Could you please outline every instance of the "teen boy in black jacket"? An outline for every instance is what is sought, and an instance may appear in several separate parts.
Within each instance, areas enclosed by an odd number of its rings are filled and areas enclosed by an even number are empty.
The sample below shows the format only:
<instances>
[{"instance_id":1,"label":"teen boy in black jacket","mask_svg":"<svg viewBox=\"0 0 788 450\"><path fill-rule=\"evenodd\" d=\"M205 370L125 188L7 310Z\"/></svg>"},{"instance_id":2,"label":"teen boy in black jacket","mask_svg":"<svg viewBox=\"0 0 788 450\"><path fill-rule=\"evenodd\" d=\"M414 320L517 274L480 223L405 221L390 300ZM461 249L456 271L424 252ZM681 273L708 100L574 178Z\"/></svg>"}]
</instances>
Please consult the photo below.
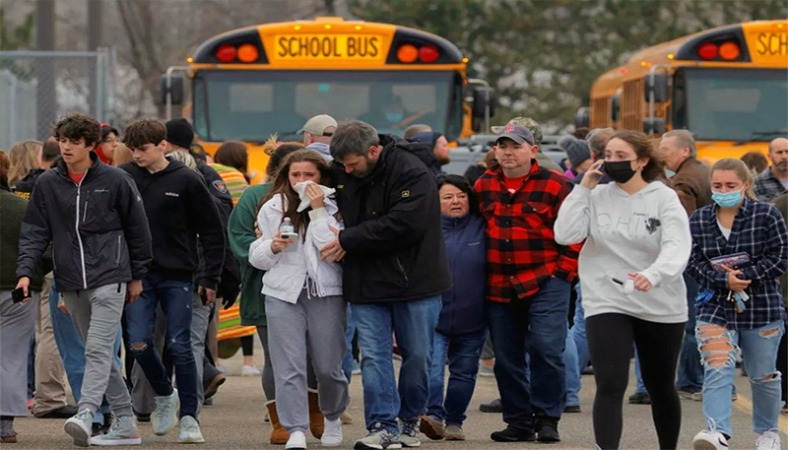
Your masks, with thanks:
<instances>
[{"instance_id":1,"label":"teen boy in black jacket","mask_svg":"<svg viewBox=\"0 0 788 450\"><path fill-rule=\"evenodd\" d=\"M165 158L163 141L167 138L165 125L157 121L142 120L129 124L124 133L124 141L132 152L135 161L120 167L131 174L143 198L153 237L154 257L150 272L144 281L144 291L137 302L126 307L127 320L131 351L157 395L156 408L151 416L154 433L164 435L175 426L178 396L180 400L180 443L205 442L196 418L198 406L196 370L190 337L193 278L199 264L197 241L202 245L205 256L205 269L197 283L206 303L214 303L225 251L225 235L217 209L201 177L178 162ZM180 393L174 390L159 356L154 349L153 337L157 303L161 305L166 318L166 335L167 349L173 360Z\"/></svg>"}]
</instances>

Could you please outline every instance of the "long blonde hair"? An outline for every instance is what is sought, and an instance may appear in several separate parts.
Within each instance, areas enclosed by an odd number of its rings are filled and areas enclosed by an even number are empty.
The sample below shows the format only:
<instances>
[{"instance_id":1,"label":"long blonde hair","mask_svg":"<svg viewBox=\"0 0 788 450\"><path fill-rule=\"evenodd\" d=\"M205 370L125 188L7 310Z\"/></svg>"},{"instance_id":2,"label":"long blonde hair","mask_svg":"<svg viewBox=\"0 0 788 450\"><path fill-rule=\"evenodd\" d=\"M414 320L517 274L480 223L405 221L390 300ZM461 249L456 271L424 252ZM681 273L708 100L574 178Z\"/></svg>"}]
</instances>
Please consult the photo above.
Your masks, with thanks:
<instances>
[{"instance_id":1,"label":"long blonde hair","mask_svg":"<svg viewBox=\"0 0 788 450\"><path fill-rule=\"evenodd\" d=\"M25 177L29 172L40 168L40 161L43 145L40 141L29 140L14 144L9 153L11 167L8 176L8 182L10 186L14 185Z\"/></svg>"},{"instance_id":2,"label":"long blonde hair","mask_svg":"<svg viewBox=\"0 0 788 450\"><path fill-rule=\"evenodd\" d=\"M742 160L734 158L726 158L717 161L713 166L711 170L712 176L715 171L731 171L735 172L738 178L744 183L749 183L749 185L743 194L750 199L757 200L757 197L754 192L753 183L754 178L752 172Z\"/></svg>"}]
</instances>

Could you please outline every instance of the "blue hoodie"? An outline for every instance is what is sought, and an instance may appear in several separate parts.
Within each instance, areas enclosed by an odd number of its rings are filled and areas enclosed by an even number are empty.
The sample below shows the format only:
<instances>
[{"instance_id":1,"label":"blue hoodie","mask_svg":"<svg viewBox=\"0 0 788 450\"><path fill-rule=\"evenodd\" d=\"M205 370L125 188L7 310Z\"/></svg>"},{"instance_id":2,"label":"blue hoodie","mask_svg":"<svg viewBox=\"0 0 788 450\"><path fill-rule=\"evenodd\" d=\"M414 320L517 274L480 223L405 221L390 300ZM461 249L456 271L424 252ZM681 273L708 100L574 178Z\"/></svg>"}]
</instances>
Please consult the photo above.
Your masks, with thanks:
<instances>
[{"instance_id":1,"label":"blue hoodie","mask_svg":"<svg viewBox=\"0 0 788 450\"><path fill-rule=\"evenodd\" d=\"M461 218L452 218L442 215L442 227L448 263L454 284L452 289L442 295L443 304L437 329L443 335L455 335L482 332L486 327L484 308L484 302L486 283L486 264L485 223L483 218L469 214Z\"/></svg>"}]
</instances>

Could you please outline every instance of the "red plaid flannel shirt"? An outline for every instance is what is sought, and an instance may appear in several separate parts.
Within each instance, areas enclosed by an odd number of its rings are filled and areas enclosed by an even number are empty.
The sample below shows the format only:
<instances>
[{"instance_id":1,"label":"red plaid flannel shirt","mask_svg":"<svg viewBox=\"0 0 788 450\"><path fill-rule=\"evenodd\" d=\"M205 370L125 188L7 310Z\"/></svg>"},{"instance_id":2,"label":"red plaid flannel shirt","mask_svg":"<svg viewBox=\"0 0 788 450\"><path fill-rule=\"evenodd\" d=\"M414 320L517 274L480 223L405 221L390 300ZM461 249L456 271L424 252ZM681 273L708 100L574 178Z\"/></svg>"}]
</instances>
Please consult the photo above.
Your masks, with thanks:
<instances>
[{"instance_id":1,"label":"red plaid flannel shirt","mask_svg":"<svg viewBox=\"0 0 788 450\"><path fill-rule=\"evenodd\" d=\"M475 190L479 196L481 209L487 225L488 285L486 300L509 303L515 294L521 299L534 295L539 291L541 284L552 276L571 282L577 277L578 256L581 245L567 247L559 245L554 240L553 226L561 204L572 188L571 182L562 175L550 170L540 168L534 159L531 170L515 194L510 194L505 185L502 169L489 170L475 183Z\"/></svg>"}]
</instances>

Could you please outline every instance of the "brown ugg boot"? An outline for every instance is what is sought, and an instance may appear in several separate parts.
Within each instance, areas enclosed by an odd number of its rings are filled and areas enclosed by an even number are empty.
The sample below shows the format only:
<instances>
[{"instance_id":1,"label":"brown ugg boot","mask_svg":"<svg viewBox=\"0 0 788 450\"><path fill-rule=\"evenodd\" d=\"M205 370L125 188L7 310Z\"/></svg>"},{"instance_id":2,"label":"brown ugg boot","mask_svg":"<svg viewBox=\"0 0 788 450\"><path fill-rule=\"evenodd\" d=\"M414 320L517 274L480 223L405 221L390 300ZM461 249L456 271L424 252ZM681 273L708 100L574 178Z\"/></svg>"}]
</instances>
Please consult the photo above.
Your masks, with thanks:
<instances>
[{"instance_id":1,"label":"brown ugg boot","mask_svg":"<svg viewBox=\"0 0 788 450\"><path fill-rule=\"evenodd\" d=\"M276 407L276 400L267 402L266 405L270 422L273 428L270 438L270 444L286 444L289 438L289 434L280 424Z\"/></svg>"},{"instance_id":2,"label":"brown ugg boot","mask_svg":"<svg viewBox=\"0 0 788 450\"><path fill-rule=\"evenodd\" d=\"M324 417L320 409L319 403L318 392L310 388L308 391L309 414L310 426L310 431L315 438L319 439L322 437L324 430Z\"/></svg>"}]
</instances>

